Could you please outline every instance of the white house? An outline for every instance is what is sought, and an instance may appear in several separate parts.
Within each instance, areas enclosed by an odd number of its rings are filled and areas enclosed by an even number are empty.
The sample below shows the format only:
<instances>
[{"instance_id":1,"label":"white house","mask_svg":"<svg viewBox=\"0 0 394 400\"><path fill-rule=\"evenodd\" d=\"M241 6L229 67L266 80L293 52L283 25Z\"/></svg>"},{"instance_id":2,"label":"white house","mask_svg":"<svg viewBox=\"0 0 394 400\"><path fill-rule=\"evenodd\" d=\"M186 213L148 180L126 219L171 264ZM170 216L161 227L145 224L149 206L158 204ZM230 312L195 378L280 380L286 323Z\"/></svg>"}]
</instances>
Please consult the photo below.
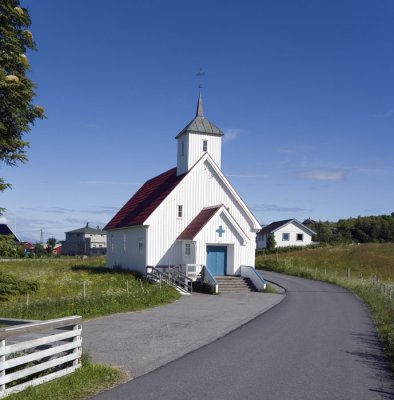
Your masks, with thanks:
<instances>
[{"instance_id":1,"label":"white house","mask_svg":"<svg viewBox=\"0 0 394 400\"><path fill-rule=\"evenodd\" d=\"M132 269L146 275L146 267L175 266L189 264L205 265L213 275L241 275L241 266L254 266L256 242L256 234L262 227L221 171L221 145L223 133L203 115L201 92L198 99L196 116L175 138L177 142L177 166L147 181L121 209L103 229L107 231L108 249L107 254L108 266Z\"/></svg>"},{"instance_id":2,"label":"white house","mask_svg":"<svg viewBox=\"0 0 394 400\"><path fill-rule=\"evenodd\" d=\"M304 246L312 244L312 237L315 233L315 232L295 219L287 219L289 220L277 221L263 227L257 235L257 249L262 249L267 248L267 238L273 233L277 247Z\"/></svg>"}]
</instances>

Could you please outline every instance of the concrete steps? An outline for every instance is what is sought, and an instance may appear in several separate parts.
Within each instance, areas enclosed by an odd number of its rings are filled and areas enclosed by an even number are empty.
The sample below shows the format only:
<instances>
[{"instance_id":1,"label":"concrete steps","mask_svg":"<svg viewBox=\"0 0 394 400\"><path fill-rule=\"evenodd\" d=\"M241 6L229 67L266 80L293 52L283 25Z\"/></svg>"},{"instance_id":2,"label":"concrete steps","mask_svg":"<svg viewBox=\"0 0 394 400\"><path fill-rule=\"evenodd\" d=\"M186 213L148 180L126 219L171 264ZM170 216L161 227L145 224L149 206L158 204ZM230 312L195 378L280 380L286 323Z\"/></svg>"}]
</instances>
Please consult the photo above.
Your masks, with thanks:
<instances>
[{"instance_id":1,"label":"concrete steps","mask_svg":"<svg viewBox=\"0 0 394 400\"><path fill-rule=\"evenodd\" d=\"M256 291L255 287L249 278L245 278L238 276L215 276L216 280L218 284L219 290L220 293L231 292L247 292Z\"/></svg>"}]
</instances>

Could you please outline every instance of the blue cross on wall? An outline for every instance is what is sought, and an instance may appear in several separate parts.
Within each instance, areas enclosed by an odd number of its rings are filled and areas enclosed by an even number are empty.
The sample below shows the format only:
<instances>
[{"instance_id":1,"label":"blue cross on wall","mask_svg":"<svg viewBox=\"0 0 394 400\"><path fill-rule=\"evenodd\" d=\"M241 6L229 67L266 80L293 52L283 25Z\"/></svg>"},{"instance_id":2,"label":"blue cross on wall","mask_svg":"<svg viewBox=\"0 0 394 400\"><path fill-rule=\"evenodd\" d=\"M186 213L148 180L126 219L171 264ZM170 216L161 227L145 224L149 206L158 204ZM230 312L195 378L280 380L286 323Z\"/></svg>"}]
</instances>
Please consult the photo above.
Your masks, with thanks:
<instances>
[{"instance_id":1,"label":"blue cross on wall","mask_svg":"<svg viewBox=\"0 0 394 400\"><path fill-rule=\"evenodd\" d=\"M222 234L226 231L222 228L221 224L218 229L216 231L219 235L219 237L222 237Z\"/></svg>"}]
</instances>

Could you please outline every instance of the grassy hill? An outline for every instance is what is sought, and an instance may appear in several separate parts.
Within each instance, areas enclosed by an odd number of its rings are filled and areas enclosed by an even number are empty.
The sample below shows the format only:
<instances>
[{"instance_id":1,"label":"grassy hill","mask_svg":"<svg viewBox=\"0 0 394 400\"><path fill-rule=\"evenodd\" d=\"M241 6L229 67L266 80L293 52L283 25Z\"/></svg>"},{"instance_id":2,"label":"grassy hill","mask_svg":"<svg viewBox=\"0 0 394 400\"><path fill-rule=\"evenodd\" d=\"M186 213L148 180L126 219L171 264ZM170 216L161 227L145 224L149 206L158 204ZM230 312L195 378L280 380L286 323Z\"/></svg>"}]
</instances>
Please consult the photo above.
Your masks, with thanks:
<instances>
[{"instance_id":1,"label":"grassy hill","mask_svg":"<svg viewBox=\"0 0 394 400\"><path fill-rule=\"evenodd\" d=\"M394 243L368 243L366 244L353 244L312 248L297 249L292 251L258 255L256 258L256 266L271 268L273 264L284 267L292 267L297 269L314 271L317 269L320 273L342 277L346 276L349 267L352 278L359 278L361 273L364 279L376 276L382 281L389 283L394 283Z\"/></svg>"}]
</instances>

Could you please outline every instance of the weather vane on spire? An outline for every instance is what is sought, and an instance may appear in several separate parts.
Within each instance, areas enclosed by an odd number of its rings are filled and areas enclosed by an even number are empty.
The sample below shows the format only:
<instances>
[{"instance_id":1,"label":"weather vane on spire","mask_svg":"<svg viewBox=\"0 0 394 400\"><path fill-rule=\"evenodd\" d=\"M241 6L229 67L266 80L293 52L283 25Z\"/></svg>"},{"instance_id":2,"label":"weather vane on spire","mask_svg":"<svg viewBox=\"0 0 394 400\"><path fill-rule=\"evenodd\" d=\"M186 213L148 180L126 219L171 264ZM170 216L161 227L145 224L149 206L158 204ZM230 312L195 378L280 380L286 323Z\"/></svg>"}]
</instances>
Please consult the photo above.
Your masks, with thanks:
<instances>
[{"instance_id":1,"label":"weather vane on spire","mask_svg":"<svg viewBox=\"0 0 394 400\"><path fill-rule=\"evenodd\" d=\"M202 79L205 75L205 73L201 67L200 68L196 75L198 78L198 88L201 89L203 85L202 84Z\"/></svg>"}]
</instances>

